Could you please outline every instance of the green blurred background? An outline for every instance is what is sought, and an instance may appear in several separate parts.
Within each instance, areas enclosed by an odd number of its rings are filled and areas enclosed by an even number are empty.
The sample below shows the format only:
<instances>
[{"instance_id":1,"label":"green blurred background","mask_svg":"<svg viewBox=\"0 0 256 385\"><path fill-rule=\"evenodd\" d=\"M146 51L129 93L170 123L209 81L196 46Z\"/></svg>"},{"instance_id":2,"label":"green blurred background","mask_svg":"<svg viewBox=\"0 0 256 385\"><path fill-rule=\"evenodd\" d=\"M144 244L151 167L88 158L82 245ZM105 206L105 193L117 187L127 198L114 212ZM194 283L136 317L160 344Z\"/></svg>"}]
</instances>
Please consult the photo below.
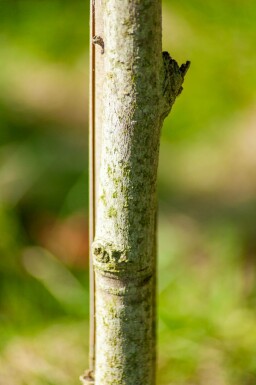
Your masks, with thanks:
<instances>
[{"instance_id":1,"label":"green blurred background","mask_svg":"<svg viewBox=\"0 0 256 385\"><path fill-rule=\"evenodd\" d=\"M181 97L177 101L171 115L166 119L162 133L159 176L159 367L158 384L166 385L256 385L256 79L256 26L256 2L252 0L170 0L163 1L163 49L168 51L181 63L188 59L192 62ZM89 0L0 0L0 306L0 385L78 385L78 377L87 366L88 346L88 75Z\"/></svg>"}]
</instances>

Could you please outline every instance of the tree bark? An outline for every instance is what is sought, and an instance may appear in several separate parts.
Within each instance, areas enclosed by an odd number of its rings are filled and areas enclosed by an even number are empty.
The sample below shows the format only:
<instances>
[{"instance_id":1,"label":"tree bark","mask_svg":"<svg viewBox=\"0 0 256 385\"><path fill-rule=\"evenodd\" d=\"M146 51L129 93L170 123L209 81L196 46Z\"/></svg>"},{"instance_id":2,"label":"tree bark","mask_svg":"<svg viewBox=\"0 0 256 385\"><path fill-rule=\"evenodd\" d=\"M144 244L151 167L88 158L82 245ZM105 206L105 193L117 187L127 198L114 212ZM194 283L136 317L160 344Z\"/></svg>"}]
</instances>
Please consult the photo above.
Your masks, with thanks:
<instances>
[{"instance_id":1,"label":"tree bark","mask_svg":"<svg viewBox=\"0 0 256 385\"><path fill-rule=\"evenodd\" d=\"M102 110L102 130L101 161L98 192L96 227L96 233L92 248L93 263L95 276L96 346L95 381L96 385L153 385L155 381L155 282L156 268L155 247L156 215L157 209L156 186L160 132L163 121L170 111L177 96L181 91L183 81L189 62L180 67L165 51L162 55L161 44L161 0L103 0L102 8L104 36L94 37L94 44L100 44L104 66Z\"/></svg>"}]
</instances>

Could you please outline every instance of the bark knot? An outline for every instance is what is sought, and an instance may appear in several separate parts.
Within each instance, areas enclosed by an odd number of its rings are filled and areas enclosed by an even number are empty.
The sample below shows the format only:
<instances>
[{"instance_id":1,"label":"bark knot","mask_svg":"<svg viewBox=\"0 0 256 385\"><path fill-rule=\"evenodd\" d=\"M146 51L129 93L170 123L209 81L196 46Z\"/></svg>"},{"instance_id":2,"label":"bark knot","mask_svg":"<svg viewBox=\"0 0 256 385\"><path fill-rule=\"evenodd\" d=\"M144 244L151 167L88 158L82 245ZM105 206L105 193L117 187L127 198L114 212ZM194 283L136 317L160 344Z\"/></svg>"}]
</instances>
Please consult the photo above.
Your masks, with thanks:
<instances>
[{"instance_id":1,"label":"bark knot","mask_svg":"<svg viewBox=\"0 0 256 385\"><path fill-rule=\"evenodd\" d=\"M97 35L96 35L92 37L92 42L95 46L96 44L99 45L101 48L101 54L104 54L104 42L102 37Z\"/></svg>"},{"instance_id":2,"label":"bark knot","mask_svg":"<svg viewBox=\"0 0 256 385\"><path fill-rule=\"evenodd\" d=\"M95 240L92 245L92 251L94 258L94 265L104 269L106 271L119 271L125 268L128 262L127 253L123 250L112 243L108 242L105 242L101 240Z\"/></svg>"}]
</instances>

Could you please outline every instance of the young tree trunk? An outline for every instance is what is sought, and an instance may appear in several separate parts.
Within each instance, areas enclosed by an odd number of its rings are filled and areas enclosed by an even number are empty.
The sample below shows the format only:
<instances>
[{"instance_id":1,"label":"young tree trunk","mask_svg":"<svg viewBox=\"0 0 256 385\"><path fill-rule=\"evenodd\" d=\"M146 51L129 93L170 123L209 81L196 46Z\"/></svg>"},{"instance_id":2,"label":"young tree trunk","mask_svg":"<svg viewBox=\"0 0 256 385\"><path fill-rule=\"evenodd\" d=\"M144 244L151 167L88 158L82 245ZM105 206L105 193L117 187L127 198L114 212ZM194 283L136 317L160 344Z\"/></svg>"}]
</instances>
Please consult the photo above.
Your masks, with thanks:
<instances>
[{"instance_id":1,"label":"young tree trunk","mask_svg":"<svg viewBox=\"0 0 256 385\"><path fill-rule=\"evenodd\" d=\"M175 99L182 89L183 79L189 65L188 62L180 67L166 52L161 52L161 0L103 0L102 6L104 36L94 37L93 42L101 46L104 69L102 108L102 124L101 162L98 191L96 233L92 248L95 283L96 350L95 385L153 385L155 381L155 277L156 273L155 240L157 203L156 194L156 185L160 132L163 121L170 111Z\"/></svg>"}]
</instances>

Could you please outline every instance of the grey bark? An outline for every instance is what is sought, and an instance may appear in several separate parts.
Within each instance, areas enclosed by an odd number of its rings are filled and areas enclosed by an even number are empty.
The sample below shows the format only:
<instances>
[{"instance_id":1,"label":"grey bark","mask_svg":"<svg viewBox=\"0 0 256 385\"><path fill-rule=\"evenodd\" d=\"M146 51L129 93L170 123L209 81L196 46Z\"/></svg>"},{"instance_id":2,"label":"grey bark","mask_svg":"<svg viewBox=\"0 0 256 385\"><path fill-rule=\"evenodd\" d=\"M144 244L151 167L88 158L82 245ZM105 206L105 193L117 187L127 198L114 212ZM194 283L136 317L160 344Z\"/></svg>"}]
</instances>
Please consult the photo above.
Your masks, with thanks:
<instances>
[{"instance_id":1,"label":"grey bark","mask_svg":"<svg viewBox=\"0 0 256 385\"><path fill-rule=\"evenodd\" d=\"M104 37L100 36L104 43L104 52L102 56L104 63L103 95L102 102L103 111L102 124L101 163L99 180L95 239L92 246L93 261L95 276L96 324L96 356L95 379L96 385L153 385L155 381L155 276L156 272L155 241L157 203L156 194L156 185L160 132L163 121L170 111L177 96L181 91L184 76L189 66L188 62L180 67L165 51L162 55L161 44L161 0L103 0L102 7ZM102 43L96 37L93 43Z\"/></svg>"}]
</instances>

